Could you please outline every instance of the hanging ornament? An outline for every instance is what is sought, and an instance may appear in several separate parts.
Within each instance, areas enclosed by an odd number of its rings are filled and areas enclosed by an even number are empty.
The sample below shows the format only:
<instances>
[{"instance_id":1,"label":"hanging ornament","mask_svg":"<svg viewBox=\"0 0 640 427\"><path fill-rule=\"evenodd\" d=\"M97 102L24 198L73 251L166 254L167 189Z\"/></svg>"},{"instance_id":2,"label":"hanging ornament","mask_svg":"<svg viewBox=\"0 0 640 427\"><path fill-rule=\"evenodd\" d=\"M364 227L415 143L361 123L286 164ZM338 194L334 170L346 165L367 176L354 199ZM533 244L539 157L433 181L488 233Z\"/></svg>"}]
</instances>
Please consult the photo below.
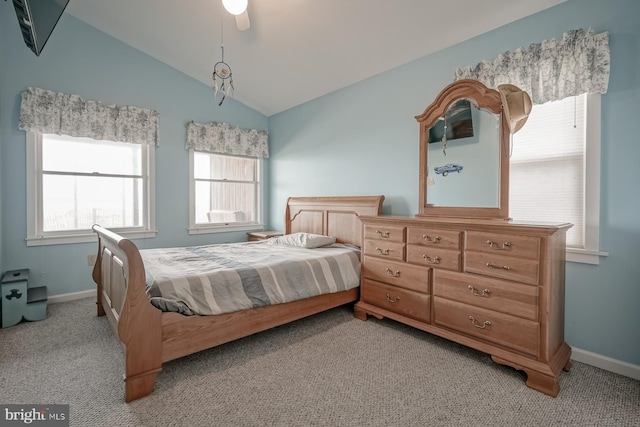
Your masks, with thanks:
<instances>
[{"instance_id":1,"label":"hanging ornament","mask_svg":"<svg viewBox=\"0 0 640 427\"><path fill-rule=\"evenodd\" d=\"M444 128L442 140L442 147L444 156L446 156L447 142L447 130L446 115L445 113L444 124Z\"/></svg>"},{"instance_id":2,"label":"hanging ornament","mask_svg":"<svg viewBox=\"0 0 640 427\"><path fill-rule=\"evenodd\" d=\"M217 96L219 91L221 93L222 97L218 105L221 106L227 95L232 95L233 93L234 87L232 74L230 66L224 61L224 46L222 46L222 59L214 65L212 76L213 82L214 96Z\"/></svg>"},{"instance_id":3,"label":"hanging ornament","mask_svg":"<svg viewBox=\"0 0 640 427\"><path fill-rule=\"evenodd\" d=\"M222 96L218 105L221 106L227 96L233 95L234 87L231 68L224 60L224 40L223 33L222 10L221 6L221 60L215 63L212 75L214 95L216 98L219 92Z\"/></svg>"}]
</instances>

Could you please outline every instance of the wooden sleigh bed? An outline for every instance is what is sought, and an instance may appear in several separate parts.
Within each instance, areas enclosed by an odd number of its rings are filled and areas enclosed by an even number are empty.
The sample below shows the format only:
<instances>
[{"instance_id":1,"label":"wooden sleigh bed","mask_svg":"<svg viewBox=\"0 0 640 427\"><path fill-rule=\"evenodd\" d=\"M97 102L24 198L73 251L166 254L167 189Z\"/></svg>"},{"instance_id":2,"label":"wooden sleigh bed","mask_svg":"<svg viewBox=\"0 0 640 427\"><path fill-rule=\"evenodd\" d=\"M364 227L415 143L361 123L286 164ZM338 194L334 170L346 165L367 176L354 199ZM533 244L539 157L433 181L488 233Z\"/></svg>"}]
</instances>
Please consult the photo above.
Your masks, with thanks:
<instances>
[{"instance_id":1,"label":"wooden sleigh bed","mask_svg":"<svg viewBox=\"0 0 640 427\"><path fill-rule=\"evenodd\" d=\"M93 271L93 279L97 285L97 316L106 315L122 346L125 358L125 401L129 402L150 394L154 388L156 375L161 372L163 363L345 304L357 301L359 296L359 288L325 294L291 302L248 309L227 313L203 316L199 315L187 316L174 312L164 312L152 305L147 293L145 268L140 252L132 241L97 225L93 228L98 236L98 252ZM362 247L362 227L359 217L363 215L380 215L384 196L360 196L356 197L328 197L288 198L285 214L285 234L303 232L333 236L337 242Z\"/></svg>"}]
</instances>

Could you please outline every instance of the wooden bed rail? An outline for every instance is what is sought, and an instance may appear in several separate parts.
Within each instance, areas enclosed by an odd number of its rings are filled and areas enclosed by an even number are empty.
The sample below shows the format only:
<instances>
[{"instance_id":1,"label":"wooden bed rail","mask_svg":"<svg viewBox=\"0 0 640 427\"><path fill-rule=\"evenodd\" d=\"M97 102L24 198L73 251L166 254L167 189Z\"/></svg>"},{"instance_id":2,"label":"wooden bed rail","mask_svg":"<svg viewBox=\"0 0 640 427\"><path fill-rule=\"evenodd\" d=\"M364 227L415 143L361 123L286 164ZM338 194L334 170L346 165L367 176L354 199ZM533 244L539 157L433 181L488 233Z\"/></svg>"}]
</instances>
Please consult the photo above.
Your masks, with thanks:
<instances>
[{"instance_id":1,"label":"wooden bed rail","mask_svg":"<svg viewBox=\"0 0 640 427\"><path fill-rule=\"evenodd\" d=\"M98 253L92 276L97 285L97 293L98 315L106 315L116 335L122 343L125 356L125 400L129 402L150 393L155 383L155 376L161 371L162 341L161 318L162 312L150 304L146 291L145 275L143 263L137 247L131 240L122 237L98 225L94 225L92 230L98 234Z\"/></svg>"}]
</instances>

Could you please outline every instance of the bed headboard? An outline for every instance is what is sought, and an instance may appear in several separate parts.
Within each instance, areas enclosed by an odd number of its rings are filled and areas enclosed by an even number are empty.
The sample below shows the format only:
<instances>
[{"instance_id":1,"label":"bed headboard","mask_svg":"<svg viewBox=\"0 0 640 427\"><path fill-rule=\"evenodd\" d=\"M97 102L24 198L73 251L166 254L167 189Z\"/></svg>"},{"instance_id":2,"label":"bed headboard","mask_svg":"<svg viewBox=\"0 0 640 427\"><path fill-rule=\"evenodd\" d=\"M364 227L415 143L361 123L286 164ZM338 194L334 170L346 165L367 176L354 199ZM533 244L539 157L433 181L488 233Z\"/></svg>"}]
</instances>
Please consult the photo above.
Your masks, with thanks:
<instances>
[{"instance_id":1,"label":"bed headboard","mask_svg":"<svg viewBox=\"0 0 640 427\"><path fill-rule=\"evenodd\" d=\"M381 215L384 195L374 196L294 197L288 198L285 216L285 234L300 232L328 235L335 237L338 242L351 244L362 247L362 225L359 216L368 215Z\"/></svg>"}]
</instances>

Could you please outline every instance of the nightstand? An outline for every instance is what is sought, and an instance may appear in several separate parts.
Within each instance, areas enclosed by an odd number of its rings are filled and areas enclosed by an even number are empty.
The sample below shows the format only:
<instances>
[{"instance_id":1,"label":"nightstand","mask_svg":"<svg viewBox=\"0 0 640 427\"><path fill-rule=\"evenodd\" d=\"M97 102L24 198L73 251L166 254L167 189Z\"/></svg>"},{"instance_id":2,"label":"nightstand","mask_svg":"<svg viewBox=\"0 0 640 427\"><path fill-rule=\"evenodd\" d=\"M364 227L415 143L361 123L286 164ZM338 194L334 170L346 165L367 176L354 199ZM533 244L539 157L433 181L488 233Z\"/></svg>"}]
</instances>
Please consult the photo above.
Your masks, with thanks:
<instances>
[{"instance_id":1,"label":"nightstand","mask_svg":"<svg viewBox=\"0 0 640 427\"><path fill-rule=\"evenodd\" d=\"M259 241L266 240L273 237L282 236L283 234L282 232L278 231L268 230L263 231L247 232L248 237L248 241Z\"/></svg>"}]
</instances>

